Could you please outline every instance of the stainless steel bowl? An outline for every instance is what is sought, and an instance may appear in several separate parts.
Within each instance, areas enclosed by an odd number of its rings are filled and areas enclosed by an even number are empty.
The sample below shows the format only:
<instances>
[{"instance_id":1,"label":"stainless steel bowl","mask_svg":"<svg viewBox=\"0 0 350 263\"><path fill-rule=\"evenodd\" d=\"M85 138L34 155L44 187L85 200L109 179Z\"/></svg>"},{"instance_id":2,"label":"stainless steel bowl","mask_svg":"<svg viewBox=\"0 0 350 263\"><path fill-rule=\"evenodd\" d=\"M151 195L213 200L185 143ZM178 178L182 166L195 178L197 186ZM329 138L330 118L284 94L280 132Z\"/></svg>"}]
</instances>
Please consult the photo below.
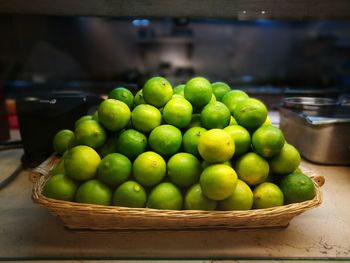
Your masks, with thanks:
<instances>
[{"instance_id":1,"label":"stainless steel bowl","mask_svg":"<svg viewBox=\"0 0 350 263\"><path fill-rule=\"evenodd\" d=\"M309 115L318 116L331 116L335 111L340 104L339 101L331 98L315 97L287 97L282 100L282 105L283 107Z\"/></svg>"}]
</instances>

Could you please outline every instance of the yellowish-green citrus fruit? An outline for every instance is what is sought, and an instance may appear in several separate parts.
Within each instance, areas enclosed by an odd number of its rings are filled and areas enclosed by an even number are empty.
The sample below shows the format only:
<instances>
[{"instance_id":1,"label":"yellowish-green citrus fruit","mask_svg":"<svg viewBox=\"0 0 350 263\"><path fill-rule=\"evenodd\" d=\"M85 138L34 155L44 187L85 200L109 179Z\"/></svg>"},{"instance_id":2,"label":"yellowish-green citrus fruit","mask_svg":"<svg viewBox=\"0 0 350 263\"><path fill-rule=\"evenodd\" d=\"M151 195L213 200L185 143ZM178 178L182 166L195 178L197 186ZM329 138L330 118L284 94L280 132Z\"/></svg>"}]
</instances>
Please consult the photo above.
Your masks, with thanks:
<instances>
[{"instance_id":1,"label":"yellowish-green citrus fruit","mask_svg":"<svg viewBox=\"0 0 350 263\"><path fill-rule=\"evenodd\" d=\"M268 158L274 156L279 153L284 145L285 141L285 139L282 131L278 128L271 125L263 125L254 132L252 136L252 144L255 151L262 156Z\"/></svg>"},{"instance_id":2,"label":"yellowish-green citrus fruit","mask_svg":"<svg viewBox=\"0 0 350 263\"><path fill-rule=\"evenodd\" d=\"M92 115L85 115L81 117L75 122L74 127L75 128L81 123L87 120L92 120Z\"/></svg>"},{"instance_id":3,"label":"yellowish-green citrus fruit","mask_svg":"<svg viewBox=\"0 0 350 263\"><path fill-rule=\"evenodd\" d=\"M316 194L316 190L314 184L310 178L306 175L302 173L298 172L294 172L283 177L280 183L280 187L283 193L287 204L292 203L296 203L305 201L310 200L314 198Z\"/></svg>"},{"instance_id":4,"label":"yellowish-green citrus fruit","mask_svg":"<svg viewBox=\"0 0 350 263\"><path fill-rule=\"evenodd\" d=\"M161 124L162 120L162 116L160 111L155 107L151 105L146 104L142 104L137 106L136 106L132 112L131 117L133 127L137 130L144 133L148 133Z\"/></svg>"},{"instance_id":5,"label":"yellowish-green citrus fruit","mask_svg":"<svg viewBox=\"0 0 350 263\"><path fill-rule=\"evenodd\" d=\"M265 125L272 125L272 122L269 116L268 115L264 123L262 124Z\"/></svg>"},{"instance_id":6,"label":"yellowish-green citrus fruit","mask_svg":"<svg viewBox=\"0 0 350 263\"><path fill-rule=\"evenodd\" d=\"M180 187L188 187L192 185L197 182L202 171L201 164L199 160L193 155L188 153L177 153L170 158L167 163L167 175L171 182Z\"/></svg>"},{"instance_id":7,"label":"yellowish-green citrus fruit","mask_svg":"<svg viewBox=\"0 0 350 263\"><path fill-rule=\"evenodd\" d=\"M201 112L200 117L202 126L207 129L222 128L220 129L224 128L229 125L231 116L230 112L226 106L221 102L213 102L206 105Z\"/></svg>"},{"instance_id":8,"label":"yellowish-green citrus fruit","mask_svg":"<svg viewBox=\"0 0 350 263\"><path fill-rule=\"evenodd\" d=\"M129 129L124 131L119 135L116 146L116 151L124 155L130 159L133 160L139 155L144 152L145 152L147 145L147 137L142 133L136 130L132 129Z\"/></svg>"},{"instance_id":9,"label":"yellowish-green citrus fruit","mask_svg":"<svg viewBox=\"0 0 350 263\"><path fill-rule=\"evenodd\" d=\"M181 84L179 85L175 87L174 86L173 93L173 94L177 94L183 97L184 97L184 92L185 84Z\"/></svg>"},{"instance_id":10,"label":"yellowish-green citrus fruit","mask_svg":"<svg viewBox=\"0 0 350 263\"><path fill-rule=\"evenodd\" d=\"M253 193L249 186L243 181L239 179L236 187L232 194L227 198L221 201L219 201L219 209L222 210L249 210L252 208L253 204Z\"/></svg>"},{"instance_id":11,"label":"yellowish-green citrus fruit","mask_svg":"<svg viewBox=\"0 0 350 263\"><path fill-rule=\"evenodd\" d=\"M236 187L238 179L236 173L233 168L227 165L221 164L215 164L205 168L201 175L199 181L203 192L205 196L211 199L216 201L223 200L229 197L233 192Z\"/></svg>"},{"instance_id":12,"label":"yellowish-green citrus fruit","mask_svg":"<svg viewBox=\"0 0 350 263\"><path fill-rule=\"evenodd\" d=\"M249 185L255 185L259 184L263 182L267 179L269 172L269 165L267 161L262 157L257 154L252 152L248 152L240 157L236 162L235 165L235 170L237 173L240 179L244 181Z\"/></svg>"},{"instance_id":13,"label":"yellowish-green citrus fruit","mask_svg":"<svg viewBox=\"0 0 350 263\"><path fill-rule=\"evenodd\" d=\"M109 93L108 98L117 100L122 101L126 104L127 104L130 109L132 109L134 104L134 97L132 93L129 89L122 87L118 87L114 89Z\"/></svg>"},{"instance_id":14,"label":"yellowish-green citrus fruit","mask_svg":"<svg viewBox=\"0 0 350 263\"><path fill-rule=\"evenodd\" d=\"M249 132L243 127L239 125L232 125L227 127L223 129L229 134L234 141L235 147L234 157L237 157L249 151L250 150L251 142L251 138Z\"/></svg>"},{"instance_id":15,"label":"yellowish-green citrus fruit","mask_svg":"<svg viewBox=\"0 0 350 263\"><path fill-rule=\"evenodd\" d=\"M113 99L107 99L100 103L100 104L98 108L98 119L100 123L102 123L103 126L110 131L118 131L126 127L130 121L131 113L129 108L128 105L121 101Z\"/></svg>"},{"instance_id":16,"label":"yellowish-green citrus fruit","mask_svg":"<svg viewBox=\"0 0 350 263\"><path fill-rule=\"evenodd\" d=\"M192 113L192 116L191 120L189 124L186 128L187 130L193 127L201 127L200 114L196 113L194 113L193 115Z\"/></svg>"},{"instance_id":17,"label":"yellowish-green citrus fruit","mask_svg":"<svg viewBox=\"0 0 350 263\"><path fill-rule=\"evenodd\" d=\"M147 103L152 105L158 108L163 107L171 98L173 94L173 90L171 85L168 80L162 77L157 76L150 79L145 83L142 90L143 94L143 97L146 102Z\"/></svg>"},{"instance_id":18,"label":"yellowish-green citrus fruit","mask_svg":"<svg viewBox=\"0 0 350 263\"><path fill-rule=\"evenodd\" d=\"M301 161L301 159L300 155L298 151L293 145L287 143L286 142L280 152L276 155L269 161L270 167L272 172L278 174L286 174L291 173L297 169Z\"/></svg>"},{"instance_id":19,"label":"yellowish-green citrus fruit","mask_svg":"<svg viewBox=\"0 0 350 263\"><path fill-rule=\"evenodd\" d=\"M134 106L137 106L141 104L145 104L146 103L143 97L143 93L141 88L135 95L134 100Z\"/></svg>"},{"instance_id":20,"label":"yellowish-green citrus fruit","mask_svg":"<svg viewBox=\"0 0 350 263\"><path fill-rule=\"evenodd\" d=\"M144 186L153 186L161 182L166 174L166 163L164 159L158 154L154 152L149 151L141 154L136 158L133 164L133 175L135 179L139 183Z\"/></svg>"},{"instance_id":21,"label":"yellowish-green citrus fruit","mask_svg":"<svg viewBox=\"0 0 350 263\"><path fill-rule=\"evenodd\" d=\"M211 165L214 165L210 163L209 163L204 160L201 162L201 166L203 170ZM219 163L217 164L222 164L227 165L231 167L232 167L232 163L229 161L224 161L226 162Z\"/></svg>"},{"instance_id":22,"label":"yellowish-green citrus fruit","mask_svg":"<svg viewBox=\"0 0 350 263\"><path fill-rule=\"evenodd\" d=\"M163 117L165 121L165 122L178 128L183 128L189 125L191 121L192 117L192 113L193 109L191 103L186 100L187 99L181 98L174 98L170 100L169 100L165 106L163 110Z\"/></svg>"},{"instance_id":23,"label":"yellowish-green citrus fruit","mask_svg":"<svg viewBox=\"0 0 350 263\"><path fill-rule=\"evenodd\" d=\"M209 199L204 195L200 185L201 184L197 183L190 187L186 193L184 203L184 208L187 210L206 210L208 211L215 210L217 206L217 201Z\"/></svg>"},{"instance_id":24,"label":"yellowish-green citrus fruit","mask_svg":"<svg viewBox=\"0 0 350 263\"><path fill-rule=\"evenodd\" d=\"M238 124L234 117L231 115L230 120L229 126L234 125L238 125Z\"/></svg>"},{"instance_id":25,"label":"yellowish-green citrus fruit","mask_svg":"<svg viewBox=\"0 0 350 263\"><path fill-rule=\"evenodd\" d=\"M252 98L249 98L242 101L238 102L235 108L234 113L233 115L238 124L244 127L249 130L254 130L260 127L265 121L267 117L267 111L268 113L266 106L260 101L256 99Z\"/></svg>"},{"instance_id":26,"label":"yellowish-green citrus fruit","mask_svg":"<svg viewBox=\"0 0 350 263\"><path fill-rule=\"evenodd\" d=\"M98 167L100 163L101 159L97 152L92 148L88 146L83 145L79 145L74 147L68 151L68 153L64 155L64 167L66 174L71 178L77 181L85 181L94 178L97 173Z\"/></svg>"},{"instance_id":27,"label":"yellowish-green citrus fruit","mask_svg":"<svg viewBox=\"0 0 350 263\"><path fill-rule=\"evenodd\" d=\"M106 139L106 132L104 128L96 121L92 120L87 120L82 122L76 127L75 132L75 144L78 145L86 145L96 149L100 147L105 143Z\"/></svg>"},{"instance_id":28,"label":"yellowish-green citrus fruit","mask_svg":"<svg viewBox=\"0 0 350 263\"><path fill-rule=\"evenodd\" d=\"M150 208L158 209L173 210L181 210L183 205L183 199L181 191L174 185L173 184L168 182L164 182L154 187L151 191L148 198L147 203L147 207Z\"/></svg>"},{"instance_id":29,"label":"yellowish-green citrus fruit","mask_svg":"<svg viewBox=\"0 0 350 263\"><path fill-rule=\"evenodd\" d=\"M67 176L63 174L58 173L49 178L49 179L46 183L43 189L43 195L47 197L59 200L69 201L73 201L74 199L75 194L78 187L76 183L70 178Z\"/></svg>"},{"instance_id":30,"label":"yellowish-green citrus fruit","mask_svg":"<svg viewBox=\"0 0 350 263\"><path fill-rule=\"evenodd\" d=\"M180 148L182 143L182 136L181 131L177 128L171 125L166 124L157 127L150 133L148 142L152 150L156 152L165 157L171 156L172 155L179 151Z\"/></svg>"},{"instance_id":31,"label":"yellowish-green citrus fruit","mask_svg":"<svg viewBox=\"0 0 350 263\"><path fill-rule=\"evenodd\" d=\"M105 184L113 188L119 185L127 180L130 176L132 172L132 164L130 160L125 156L121 154L116 153L109 154L101 160L98 170L98 174L97 179L98 179Z\"/></svg>"},{"instance_id":32,"label":"yellowish-green citrus fruit","mask_svg":"<svg viewBox=\"0 0 350 263\"><path fill-rule=\"evenodd\" d=\"M106 143L99 148L98 151L99 154L102 158L106 156L111 153L117 152L117 142L120 132L125 131L123 130L119 132L110 136L110 137L106 139Z\"/></svg>"},{"instance_id":33,"label":"yellowish-green citrus fruit","mask_svg":"<svg viewBox=\"0 0 350 263\"><path fill-rule=\"evenodd\" d=\"M66 151L71 148L75 140L75 136L74 132L68 129L64 129L59 131L55 134L53 141L53 147L56 152L61 155Z\"/></svg>"},{"instance_id":34,"label":"yellowish-green citrus fruit","mask_svg":"<svg viewBox=\"0 0 350 263\"><path fill-rule=\"evenodd\" d=\"M226 83L222 82L216 82L211 84L212 86L213 93L218 101L222 101L223 96L231 90L231 89Z\"/></svg>"},{"instance_id":35,"label":"yellowish-green citrus fruit","mask_svg":"<svg viewBox=\"0 0 350 263\"><path fill-rule=\"evenodd\" d=\"M94 120L98 122L99 121L98 114L98 110L97 110L93 113L92 118L92 120Z\"/></svg>"},{"instance_id":36,"label":"yellowish-green citrus fruit","mask_svg":"<svg viewBox=\"0 0 350 263\"><path fill-rule=\"evenodd\" d=\"M235 149L235 145L233 140L229 134L225 131L221 129L211 129L206 132L200 136L198 143L198 150L200 155L203 159L209 163L219 163L227 161L231 159L234 153Z\"/></svg>"},{"instance_id":37,"label":"yellowish-green citrus fruit","mask_svg":"<svg viewBox=\"0 0 350 263\"><path fill-rule=\"evenodd\" d=\"M185 98L191 103L194 108L194 109L198 110L202 109L205 105L209 103L212 97L212 88L210 82L206 79L202 77L196 77L191 79L186 83L184 90L184 92Z\"/></svg>"},{"instance_id":38,"label":"yellowish-green citrus fruit","mask_svg":"<svg viewBox=\"0 0 350 263\"><path fill-rule=\"evenodd\" d=\"M228 108L233 116L234 112L234 111L236 107L237 103L250 97L242 90L231 90L224 95L221 100Z\"/></svg>"},{"instance_id":39,"label":"yellowish-green citrus fruit","mask_svg":"<svg viewBox=\"0 0 350 263\"><path fill-rule=\"evenodd\" d=\"M113 195L113 205L118 206L136 208L141 208L145 207L147 199L147 195L145 189L138 183L134 181L129 181L122 183L115 191Z\"/></svg>"},{"instance_id":40,"label":"yellowish-green citrus fruit","mask_svg":"<svg viewBox=\"0 0 350 263\"><path fill-rule=\"evenodd\" d=\"M195 155L196 157L200 157L200 155L198 151L198 146L199 138L207 131L205 128L199 127L193 127L189 129L183 134L183 136L182 145L185 152Z\"/></svg>"},{"instance_id":41,"label":"yellowish-green citrus fruit","mask_svg":"<svg viewBox=\"0 0 350 263\"><path fill-rule=\"evenodd\" d=\"M112 196L112 192L110 188L101 182L96 179L92 179L83 183L78 189L75 198L76 202L81 203L95 204L100 205L104 205L106 206L111 205Z\"/></svg>"},{"instance_id":42,"label":"yellowish-green citrus fruit","mask_svg":"<svg viewBox=\"0 0 350 263\"><path fill-rule=\"evenodd\" d=\"M264 182L253 189L253 194L254 202L253 207L256 209L261 209L279 206L282 206L284 203L284 197L282 192L280 188L276 185L272 183L268 182Z\"/></svg>"}]
</instances>

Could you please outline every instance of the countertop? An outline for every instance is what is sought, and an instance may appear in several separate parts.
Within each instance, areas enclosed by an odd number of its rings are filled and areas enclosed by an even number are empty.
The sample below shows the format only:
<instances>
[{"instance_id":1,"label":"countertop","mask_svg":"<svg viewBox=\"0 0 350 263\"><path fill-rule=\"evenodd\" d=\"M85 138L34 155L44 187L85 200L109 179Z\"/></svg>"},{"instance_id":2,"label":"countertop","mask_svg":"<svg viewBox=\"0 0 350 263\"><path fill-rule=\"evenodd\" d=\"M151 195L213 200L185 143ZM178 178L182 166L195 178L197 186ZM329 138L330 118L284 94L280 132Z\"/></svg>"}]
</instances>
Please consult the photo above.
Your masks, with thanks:
<instances>
[{"instance_id":1,"label":"countertop","mask_svg":"<svg viewBox=\"0 0 350 263\"><path fill-rule=\"evenodd\" d=\"M44 208L33 203L31 197L33 184L29 179L29 170L23 171L7 186L0 191L0 260L49 260L68 259L72 260L91 259L99 260L124 259L200 259L204 260L221 259L249 260L258 259L268 259L281 260L285 259L312 260L350 260L350 166L325 166L313 164L303 160L303 166L317 174L325 177L326 181L321 189L324 199L321 205L294 218L288 227L283 229L226 230L160 231L116 231L112 232L80 231L74 231L64 228L59 219L53 216ZM0 151L0 179L6 177L20 164L21 150Z\"/></svg>"}]
</instances>

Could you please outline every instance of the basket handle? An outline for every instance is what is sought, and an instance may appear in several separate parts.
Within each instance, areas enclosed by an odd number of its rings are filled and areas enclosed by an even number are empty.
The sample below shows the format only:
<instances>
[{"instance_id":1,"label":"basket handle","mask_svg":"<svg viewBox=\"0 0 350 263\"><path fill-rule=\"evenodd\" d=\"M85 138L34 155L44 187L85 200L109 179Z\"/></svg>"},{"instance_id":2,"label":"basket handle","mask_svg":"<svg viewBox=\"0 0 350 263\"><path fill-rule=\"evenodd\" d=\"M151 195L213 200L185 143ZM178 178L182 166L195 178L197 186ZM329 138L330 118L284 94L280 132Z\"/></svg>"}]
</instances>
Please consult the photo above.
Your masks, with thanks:
<instances>
[{"instance_id":1,"label":"basket handle","mask_svg":"<svg viewBox=\"0 0 350 263\"><path fill-rule=\"evenodd\" d=\"M323 186L325 182L325 178L322 176L313 176L311 177L314 182L316 182L316 184L320 187L322 187Z\"/></svg>"},{"instance_id":2,"label":"basket handle","mask_svg":"<svg viewBox=\"0 0 350 263\"><path fill-rule=\"evenodd\" d=\"M29 174L29 179L32 183L36 183L39 179L41 176L45 176L46 175L57 165L60 160L60 158L55 154L53 154L42 163L31 171Z\"/></svg>"}]
</instances>

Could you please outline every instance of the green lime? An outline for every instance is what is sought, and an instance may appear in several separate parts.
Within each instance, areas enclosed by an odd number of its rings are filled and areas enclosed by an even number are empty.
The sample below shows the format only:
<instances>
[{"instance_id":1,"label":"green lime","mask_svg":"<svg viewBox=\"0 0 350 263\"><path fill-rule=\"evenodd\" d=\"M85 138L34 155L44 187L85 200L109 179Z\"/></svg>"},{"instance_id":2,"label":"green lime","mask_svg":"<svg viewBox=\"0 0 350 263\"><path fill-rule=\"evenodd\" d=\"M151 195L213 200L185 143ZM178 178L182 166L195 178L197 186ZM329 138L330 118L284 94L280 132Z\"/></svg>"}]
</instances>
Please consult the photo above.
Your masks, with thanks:
<instances>
[{"instance_id":1,"label":"green lime","mask_svg":"<svg viewBox=\"0 0 350 263\"><path fill-rule=\"evenodd\" d=\"M203 170L211 165L214 165L210 163L209 163L204 160L201 162L201 166ZM232 167L232 162L231 164L230 160L220 163L217 164L222 164L227 165L231 167Z\"/></svg>"},{"instance_id":2,"label":"green lime","mask_svg":"<svg viewBox=\"0 0 350 263\"><path fill-rule=\"evenodd\" d=\"M92 148L88 146L83 145L79 145L72 148L68 151L68 153L64 155L64 167L66 174L71 178L77 181L85 181L94 178L97 173L98 167L100 163L101 159L97 152Z\"/></svg>"},{"instance_id":3,"label":"green lime","mask_svg":"<svg viewBox=\"0 0 350 263\"><path fill-rule=\"evenodd\" d=\"M121 101L113 99L107 99L100 103L100 104L98 108L98 117L99 121L104 127L110 131L118 131L126 127L130 120L131 114L130 110L128 106L128 105Z\"/></svg>"},{"instance_id":4,"label":"green lime","mask_svg":"<svg viewBox=\"0 0 350 263\"><path fill-rule=\"evenodd\" d=\"M184 97L184 89L186 85L185 84L181 84L179 85L175 87L174 86L173 93L174 94L176 94L181 96Z\"/></svg>"},{"instance_id":5,"label":"green lime","mask_svg":"<svg viewBox=\"0 0 350 263\"><path fill-rule=\"evenodd\" d=\"M98 151L99 155L102 157L104 157L111 153L117 152L117 141L120 133L124 131L125 130L121 130L121 131L117 133L112 135L108 138L107 137L106 143L99 148Z\"/></svg>"},{"instance_id":6,"label":"green lime","mask_svg":"<svg viewBox=\"0 0 350 263\"><path fill-rule=\"evenodd\" d=\"M56 174L49 178L49 179L45 184L44 188L43 189L43 195L50 198L67 201L73 201L74 199L75 194L78 187L76 183L70 178L64 174Z\"/></svg>"},{"instance_id":7,"label":"green lime","mask_svg":"<svg viewBox=\"0 0 350 263\"><path fill-rule=\"evenodd\" d=\"M240 157L236 162L235 165L235 171L237 172L239 179L243 180L244 181L249 185L255 185L259 184L263 182L267 179L269 172L269 165L267 161L263 158L257 154L252 152L248 152Z\"/></svg>"},{"instance_id":8,"label":"green lime","mask_svg":"<svg viewBox=\"0 0 350 263\"><path fill-rule=\"evenodd\" d=\"M174 126L178 128L183 128L189 125L191 121L192 117L192 113L193 109L191 103L186 100L187 99L181 98L174 98L170 100L169 100L165 106L163 110L163 117L166 122L167 123Z\"/></svg>"},{"instance_id":9,"label":"green lime","mask_svg":"<svg viewBox=\"0 0 350 263\"><path fill-rule=\"evenodd\" d=\"M75 140L75 136L74 132L68 129L64 129L59 131L58 131L55 135L53 139L53 147L56 152L61 155L66 151L71 148Z\"/></svg>"},{"instance_id":10,"label":"green lime","mask_svg":"<svg viewBox=\"0 0 350 263\"><path fill-rule=\"evenodd\" d=\"M81 203L95 204L100 205L104 205L106 206L111 205L112 196L112 192L109 187L104 184L96 179L92 179L83 183L78 189L75 198L76 202Z\"/></svg>"},{"instance_id":11,"label":"green lime","mask_svg":"<svg viewBox=\"0 0 350 263\"><path fill-rule=\"evenodd\" d=\"M205 196L213 200L223 200L229 197L232 193L236 187L238 179L236 173L233 168L227 165L221 164L215 164L205 168L201 175L199 182Z\"/></svg>"},{"instance_id":12,"label":"green lime","mask_svg":"<svg viewBox=\"0 0 350 263\"><path fill-rule=\"evenodd\" d=\"M252 144L255 151L262 156L268 158L277 155L281 150L284 145L285 141L284 135L280 129L271 125L263 125L254 132L252 136Z\"/></svg>"},{"instance_id":13,"label":"green lime","mask_svg":"<svg viewBox=\"0 0 350 263\"><path fill-rule=\"evenodd\" d=\"M98 110L96 110L93 114L91 119L94 120L98 122L99 121L98 114Z\"/></svg>"},{"instance_id":14,"label":"green lime","mask_svg":"<svg viewBox=\"0 0 350 263\"><path fill-rule=\"evenodd\" d=\"M161 183L153 188L150 193L147 202L147 207L150 208L158 209L175 210L181 210L182 208L183 202L183 198L181 192L176 186L171 183L167 182L163 182L165 183Z\"/></svg>"},{"instance_id":15,"label":"green lime","mask_svg":"<svg viewBox=\"0 0 350 263\"><path fill-rule=\"evenodd\" d=\"M249 186L243 181L242 180L238 180L237 186L229 197L219 202L219 206L220 210L249 210L252 208L253 204L253 193Z\"/></svg>"},{"instance_id":16,"label":"green lime","mask_svg":"<svg viewBox=\"0 0 350 263\"><path fill-rule=\"evenodd\" d=\"M132 123L134 128L139 131L144 133L148 133L161 124L162 118L161 112L155 107L151 105L146 104L142 104L137 106L136 106L132 112L131 117Z\"/></svg>"},{"instance_id":17,"label":"green lime","mask_svg":"<svg viewBox=\"0 0 350 263\"><path fill-rule=\"evenodd\" d=\"M217 201L209 199L204 195L201 187L199 183L197 183L189 188L189 189L186 193L184 203L184 208L188 210L206 210L208 211L215 210L217 206Z\"/></svg>"},{"instance_id":18,"label":"green lime","mask_svg":"<svg viewBox=\"0 0 350 263\"><path fill-rule=\"evenodd\" d=\"M299 153L297 149L293 146L291 144L285 143L280 152L271 159L269 163L271 168L271 172L278 174L287 174L292 172L296 170L301 162L301 158Z\"/></svg>"},{"instance_id":19,"label":"green lime","mask_svg":"<svg viewBox=\"0 0 350 263\"><path fill-rule=\"evenodd\" d=\"M86 115L81 117L75 122L74 127L75 128L81 123L87 120L92 120L92 115Z\"/></svg>"},{"instance_id":20,"label":"green lime","mask_svg":"<svg viewBox=\"0 0 350 263\"><path fill-rule=\"evenodd\" d=\"M254 202L253 207L256 209L261 209L274 207L278 206L282 206L284 203L284 197L282 192L280 188L276 185L272 183L268 182L265 182L255 187L253 191L253 196Z\"/></svg>"},{"instance_id":21,"label":"green lime","mask_svg":"<svg viewBox=\"0 0 350 263\"><path fill-rule=\"evenodd\" d=\"M234 117L231 115L230 120L229 126L234 125L238 125L238 124Z\"/></svg>"},{"instance_id":22,"label":"green lime","mask_svg":"<svg viewBox=\"0 0 350 263\"><path fill-rule=\"evenodd\" d=\"M116 153L109 154L101 160L98 170L98 174L97 179L98 179L105 184L113 188L122 183L126 181L130 176L132 172L132 164L130 160L125 156L121 154Z\"/></svg>"},{"instance_id":23,"label":"green lime","mask_svg":"<svg viewBox=\"0 0 350 263\"><path fill-rule=\"evenodd\" d=\"M166 163L164 159L158 154L154 152L149 151L141 154L136 158L133 164L133 175L136 181L145 186L153 186L161 182L166 174Z\"/></svg>"},{"instance_id":24,"label":"green lime","mask_svg":"<svg viewBox=\"0 0 350 263\"><path fill-rule=\"evenodd\" d=\"M265 121L267 117L267 111L268 113L266 106L260 101L256 99L252 98L248 98L237 103L233 115L238 124L251 131L256 129L260 127Z\"/></svg>"},{"instance_id":25,"label":"green lime","mask_svg":"<svg viewBox=\"0 0 350 263\"><path fill-rule=\"evenodd\" d=\"M105 143L106 139L106 132L104 128L96 121L92 120L87 120L83 122L82 122L76 127L75 132L75 141L76 145L86 145L96 149L100 147Z\"/></svg>"},{"instance_id":26,"label":"green lime","mask_svg":"<svg viewBox=\"0 0 350 263\"><path fill-rule=\"evenodd\" d=\"M193 127L189 129L184 133L182 141L183 150L188 153L192 154L197 157L200 157L200 155L198 151L198 146L199 138L207 131L205 128L199 127Z\"/></svg>"},{"instance_id":27,"label":"green lime","mask_svg":"<svg viewBox=\"0 0 350 263\"><path fill-rule=\"evenodd\" d=\"M194 114L192 114L191 120L189 124L186 128L187 129L189 129L193 127L201 127L200 114L196 113Z\"/></svg>"},{"instance_id":28,"label":"green lime","mask_svg":"<svg viewBox=\"0 0 350 263\"><path fill-rule=\"evenodd\" d=\"M201 112L200 117L202 126L207 129L220 128L224 128L229 125L230 121L231 114L227 107L221 102L214 102L206 105Z\"/></svg>"},{"instance_id":29,"label":"green lime","mask_svg":"<svg viewBox=\"0 0 350 263\"><path fill-rule=\"evenodd\" d=\"M136 208L141 208L145 207L147 199L147 195L145 190L141 185L134 181L129 181L122 183L115 191L113 195L113 205L118 206Z\"/></svg>"},{"instance_id":30,"label":"green lime","mask_svg":"<svg viewBox=\"0 0 350 263\"><path fill-rule=\"evenodd\" d=\"M139 105L144 104L146 103L143 97L143 93L141 88L135 95L134 100L134 106L138 106Z\"/></svg>"},{"instance_id":31,"label":"green lime","mask_svg":"<svg viewBox=\"0 0 350 263\"><path fill-rule=\"evenodd\" d=\"M304 174L299 172L294 172L283 177L280 183L280 187L283 193L287 204L292 203L296 203L305 201L310 200L314 198L316 194L316 190L314 184L311 179L311 178Z\"/></svg>"},{"instance_id":32,"label":"green lime","mask_svg":"<svg viewBox=\"0 0 350 263\"><path fill-rule=\"evenodd\" d=\"M248 94L241 90L231 90L224 95L221 100L228 108L233 116L234 112L234 111L236 107L237 103L246 99L249 98Z\"/></svg>"},{"instance_id":33,"label":"green lime","mask_svg":"<svg viewBox=\"0 0 350 263\"><path fill-rule=\"evenodd\" d=\"M197 182L202 171L201 164L199 160L193 155L188 153L177 153L170 158L167 163L167 174L171 182L180 187L187 187L192 185Z\"/></svg>"},{"instance_id":34,"label":"green lime","mask_svg":"<svg viewBox=\"0 0 350 263\"><path fill-rule=\"evenodd\" d=\"M239 125L232 125L227 127L223 129L229 134L234 141L235 147L234 157L237 157L249 151L250 150L251 142L251 138L249 132L243 127Z\"/></svg>"},{"instance_id":35,"label":"green lime","mask_svg":"<svg viewBox=\"0 0 350 263\"><path fill-rule=\"evenodd\" d=\"M146 82L143 87L143 95L144 99L147 103L152 105L158 108L163 107L171 98L173 94L173 90L171 85L168 80L162 77L153 77Z\"/></svg>"},{"instance_id":36,"label":"green lime","mask_svg":"<svg viewBox=\"0 0 350 263\"><path fill-rule=\"evenodd\" d=\"M157 127L153 130L152 131L149 136L149 144L150 148L161 155L165 157L170 156L174 154L179 151L180 148L182 143L182 136L181 131L177 128L171 125L165 124L167 125L162 125Z\"/></svg>"},{"instance_id":37,"label":"green lime","mask_svg":"<svg viewBox=\"0 0 350 263\"><path fill-rule=\"evenodd\" d=\"M213 93L218 101L222 101L223 96L231 90L231 89L226 83L222 82L216 82L211 84L212 86Z\"/></svg>"},{"instance_id":38,"label":"green lime","mask_svg":"<svg viewBox=\"0 0 350 263\"><path fill-rule=\"evenodd\" d=\"M206 79L202 77L197 77L190 79L186 84L184 91L185 98L191 103L194 108L198 110L202 109L205 105L209 103L212 97L212 88L210 82Z\"/></svg>"},{"instance_id":39,"label":"green lime","mask_svg":"<svg viewBox=\"0 0 350 263\"><path fill-rule=\"evenodd\" d=\"M136 130L132 129L129 129L124 131L120 134L118 138L116 147L116 151L126 156L130 159L133 160L139 155L144 152L145 152L147 145L147 137L142 133Z\"/></svg>"},{"instance_id":40,"label":"green lime","mask_svg":"<svg viewBox=\"0 0 350 263\"><path fill-rule=\"evenodd\" d=\"M134 104L134 97L131 91L130 90L123 87L117 87L110 92L108 96L109 99L113 99L121 101L128 105L129 108L132 109Z\"/></svg>"}]
</instances>

